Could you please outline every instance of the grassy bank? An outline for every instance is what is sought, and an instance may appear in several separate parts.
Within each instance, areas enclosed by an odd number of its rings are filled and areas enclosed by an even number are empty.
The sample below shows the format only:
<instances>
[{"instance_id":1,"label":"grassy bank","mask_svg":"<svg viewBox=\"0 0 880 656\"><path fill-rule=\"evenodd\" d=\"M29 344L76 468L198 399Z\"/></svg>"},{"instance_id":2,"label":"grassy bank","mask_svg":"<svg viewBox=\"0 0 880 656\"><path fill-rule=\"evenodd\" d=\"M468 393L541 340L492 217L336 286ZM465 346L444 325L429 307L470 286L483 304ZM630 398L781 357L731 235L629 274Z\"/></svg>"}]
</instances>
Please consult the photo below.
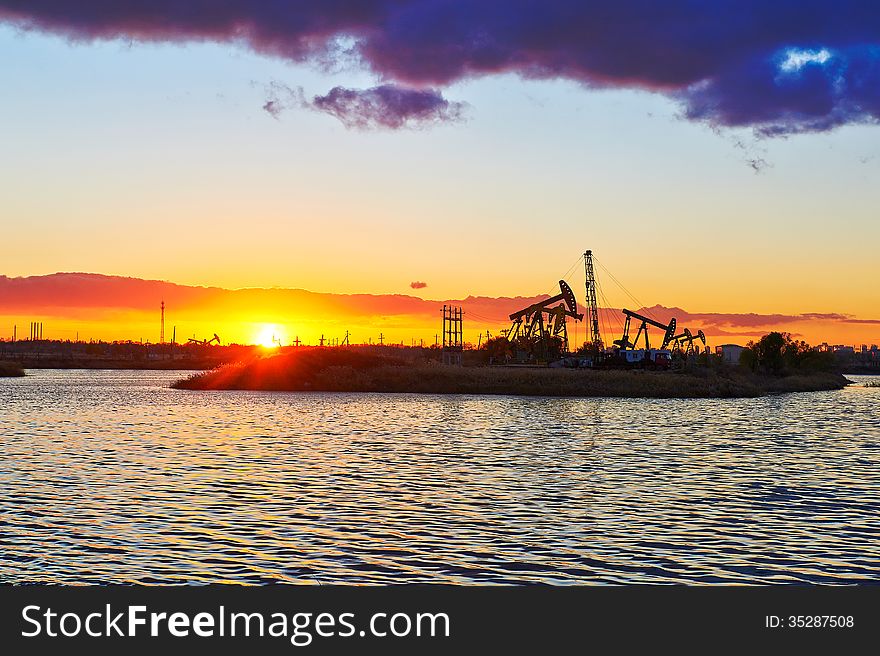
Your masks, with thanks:
<instances>
[{"instance_id":1,"label":"grassy bank","mask_svg":"<svg viewBox=\"0 0 880 656\"><path fill-rule=\"evenodd\" d=\"M481 394L571 397L702 398L751 397L775 393L840 389L848 383L841 374L827 373L780 377L756 375L736 368L666 372L499 367L443 367L436 364L401 363L392 359L338 350L325 349L266 358L239 365L228 365L181 380L172 386L178 389L203 390L247 390L422 393L447 394Z\"/></svg>"},{"instance_id":2,"label":"grassy bank","mask_svg":"<svg viewBox=\"0 0 880 656\"><path fill-rule=\"evenodd\" d=\"M0 361L0 377L20 377L25 375L24 369L17 364L9 362Z\"/></svg>"}]
</instances>

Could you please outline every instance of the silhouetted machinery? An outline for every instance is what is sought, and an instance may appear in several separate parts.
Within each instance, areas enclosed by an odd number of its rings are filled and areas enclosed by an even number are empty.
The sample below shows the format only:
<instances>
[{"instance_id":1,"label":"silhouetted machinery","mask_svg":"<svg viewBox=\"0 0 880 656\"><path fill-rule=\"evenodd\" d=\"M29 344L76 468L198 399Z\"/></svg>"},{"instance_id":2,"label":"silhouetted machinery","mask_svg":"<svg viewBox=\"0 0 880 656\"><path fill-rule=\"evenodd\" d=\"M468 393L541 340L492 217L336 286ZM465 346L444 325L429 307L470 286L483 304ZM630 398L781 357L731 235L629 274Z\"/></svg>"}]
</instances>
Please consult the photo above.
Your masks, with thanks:
<instances>
[{"instance_id":1,"label":"silhouetted machinery","mask_svg":"<svg viewBox=\"0 0 880 656\"><path fill-rule=\"evenodd\" d=\"M675 318L670 319L669 324L664 324L653 319L623 308L622 312L626 317L623 330L623 334L621 338L612 343L622 349L636 349L640 338L644 333L644 348L650 349L648 330L649 325L664 331L664 335L660 349L665 349L675 339L676 322ZM634 340L630 343L629 336L630 325L633 318L641 322L636 336Z\"/></svg>"},{"instance_id":2,"label":"silhouetted machinery","mask_svg":"<svg viewBox=\"0 0 880 656\"><path fill-rule=\"evenodd\" d=\"M194 338L188 338L188 344L192 344L197 345L206 346L210 345L215 342L219 346L221 343L219 336L215 333L212 338L203 340L199 340Z\"/></svg>"},{"instance_id":3,"label":"silhouetted machinery","mask_svg":"<svg viewBox=\"0 0 880 656\"><path fill-rule=\"evenodd\" d=\"M540 360L555 357L568 351L568 339L566 321L568 317L581 321L584 315L577 312L577 303L574 293L564 280L559 280L560 293L550 298L517 311L509 315L512 324L507 333L508 340L520 350L526 352L530 359Z\"/></svg>"},{"instance_id":4,"label":"silhouetted machinery","mask_svg":"<svg viewBox=\"0 0 880 656\"><path fill-rule=\"evenodd\" d=\"M699 347L693 344L699 339L705 348L707 343L703 330L699 330L695 336L687 327L681 333L673 338L673 350L689 355L696 354L700 351Z\"/></svg>"},{"instance_id":5,"label":"silhouetted machinery","mask_svg":"<svg viewBox=\"0 0 880 656\"><path fill-rule=\"evenodd\" d=\"M617 349L617 362L626 365L642 362L653 366L666 368L670 365L673 352L689 356L698 354L701 350L694 342L701 341L706 346L705 333L699 329L695 335L688 328L684 328L680 334L676 334L676 319L672 317L667 325L663 323L623 308L622 313L626 316L622 338L613 341ZM663 338L659 349L651 348L648 333L649 325L663 331ZM640 322L638 332L631 342L629 334L632 318ZM640 348L638 343L644 333L644 346Z\"/></svg>"}]
</instances>

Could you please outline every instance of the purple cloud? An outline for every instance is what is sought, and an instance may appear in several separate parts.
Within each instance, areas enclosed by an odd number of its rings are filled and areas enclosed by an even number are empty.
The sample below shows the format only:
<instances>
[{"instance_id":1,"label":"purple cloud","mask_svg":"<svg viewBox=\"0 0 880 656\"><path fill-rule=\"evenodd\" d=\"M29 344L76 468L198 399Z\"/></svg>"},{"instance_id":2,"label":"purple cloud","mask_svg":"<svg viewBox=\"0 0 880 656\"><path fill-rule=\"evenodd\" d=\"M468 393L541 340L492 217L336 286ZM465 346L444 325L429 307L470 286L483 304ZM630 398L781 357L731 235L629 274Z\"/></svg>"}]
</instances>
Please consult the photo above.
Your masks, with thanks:
<instances>
[{"instance_id":1,"label":"purple cloud","mask_svg":"<svg viewBox=\"0 0 880 656\"><path fill-rule=\"evenodd\" d=\"M441 93L432 89L409 89L388 84L364 90L336 86L323 96L315 96L309 103L310 108L327 113L337 118L348 128L363 129L415 127L462 120L464 104L447 101Z\"/></svg>"},{"instance_id":2,"label":"purple cloud","mask_svg":"<svg viewBox=\"0 0 880 656\"><path fill-rule=\"evenodd\" d=\"M368 89L353 89L337 86L324 95L318 95L308 100L301 87L293 88L273 80L266 88L267 98L262 109L278 120L283 111L290 108L308 109L329 114L341 121L347 127L353 129L392 129L426 127L439 123L460 121L466 104L446 100L440 92L430 89L415 89L388 84Z\"/></svg>"},{"instance_id":3,"label":"purple cloud","mask_svg":"<svg viewBox=\"0 0 880 656\"><path fill-rule=\"evenodd\" d=\"M433 89L472 77L510 72L532 79L569 79L591 87L641 89L665 94L681 103L683 117L715 126L751 127L762 137L826 131L842 125L880 122L880 3L863 0L778 0L717 0L713 2L634 0L624 3L589 0L309 0L288 3L239 0L158 0L110 3L103 0L0 0L0 20L24 28L60 33L76 39L127 39L147 41L213 41L240 44L267 55L331 66L342 58L354 59L383 79L384 85L363 91L337 88L314 101L351 127L392 127L441 120L458 110Z\"/></svg>"}]
</instances>

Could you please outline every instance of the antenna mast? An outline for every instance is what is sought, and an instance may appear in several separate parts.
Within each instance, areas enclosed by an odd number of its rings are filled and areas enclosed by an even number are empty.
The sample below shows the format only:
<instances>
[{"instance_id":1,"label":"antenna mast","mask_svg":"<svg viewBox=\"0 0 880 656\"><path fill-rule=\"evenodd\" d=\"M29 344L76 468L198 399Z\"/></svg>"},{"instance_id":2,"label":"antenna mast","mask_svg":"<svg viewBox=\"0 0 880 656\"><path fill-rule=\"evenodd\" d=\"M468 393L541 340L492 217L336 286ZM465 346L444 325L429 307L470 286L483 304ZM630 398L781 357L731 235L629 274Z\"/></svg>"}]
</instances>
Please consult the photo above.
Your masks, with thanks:
<instances>
[{"instance_id":1,"label":"antenna mast","mask_svg":"<svg viewBox=\"0 0 880 656\"><path fill-rule=\"evenodd\" d=\"M164 344L165 340L165 324L164 311L165 307L164 300L162 300L160 306L161 317L160 336L160 344Z\"/></svg>"},{"instance_id":2,"label":"antenna mast","mask_svg":"<svg viewBox=\"0 0 880 656\"><path fill-rule=\"evenodd\" d=\"M599 328L598 309L596 295L596 285L591 250L587 250L584 254L586 289L586 299L590 330L590 339L592 346L600 351L604 348Z\"/></svg>"}]
</instances>

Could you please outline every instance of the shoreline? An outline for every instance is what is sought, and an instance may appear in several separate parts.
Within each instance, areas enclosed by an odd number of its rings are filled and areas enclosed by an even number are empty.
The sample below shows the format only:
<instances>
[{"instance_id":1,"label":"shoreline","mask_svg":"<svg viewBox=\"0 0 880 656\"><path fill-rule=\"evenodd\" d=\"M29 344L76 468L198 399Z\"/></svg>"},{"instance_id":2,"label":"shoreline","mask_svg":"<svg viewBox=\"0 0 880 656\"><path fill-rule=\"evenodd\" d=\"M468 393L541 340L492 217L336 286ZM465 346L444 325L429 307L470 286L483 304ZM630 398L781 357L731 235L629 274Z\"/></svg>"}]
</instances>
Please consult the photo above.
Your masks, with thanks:
<instances>
[{"instance_id":1,"label":"shoreline","mask_svg":"<svg viewBox=\"0 0 880 656\"><path fill-rule=\"evenodd\" d=\"M393 362L383 359L333 357L328 353L313 357L275 356L243 364L227 365L176 381L170 387L181 390L206 390L356 392L574 397L656 398L747 398L794 392L839 390L852 383L841 374L826 372L780 376L758 375L738 367L702 368L661 372L638 370L608 370L540 368L511 368L500 366L446 367L434 363L420 364Z\"/></svg>"},{"instance_id":2,"label":"shoreline","mask_svg":"<svg viewBox=\"0 0 880 656\"><path fill-rule=\"evenodd\" d=\"M99 370L153 370L157 371L172 370L179 370L200 371L212 369L224 364L224 361L216 358L204 359L166 360L145 361L117 359L91 359L87 358L65 359L40 358L9 361L5 361L22 369Z\"/></svg>"},{"instance_id":3,"label":"shoreline","mask_svg":"<svg viewBox=\"0 0 880 656\"><path fill-rule=\"evenodd\" d=\"M22 377L26 375L23 367L21 367L18 363L6 361L0 361L0 377Z\"/></svg>"}]
</instances>

